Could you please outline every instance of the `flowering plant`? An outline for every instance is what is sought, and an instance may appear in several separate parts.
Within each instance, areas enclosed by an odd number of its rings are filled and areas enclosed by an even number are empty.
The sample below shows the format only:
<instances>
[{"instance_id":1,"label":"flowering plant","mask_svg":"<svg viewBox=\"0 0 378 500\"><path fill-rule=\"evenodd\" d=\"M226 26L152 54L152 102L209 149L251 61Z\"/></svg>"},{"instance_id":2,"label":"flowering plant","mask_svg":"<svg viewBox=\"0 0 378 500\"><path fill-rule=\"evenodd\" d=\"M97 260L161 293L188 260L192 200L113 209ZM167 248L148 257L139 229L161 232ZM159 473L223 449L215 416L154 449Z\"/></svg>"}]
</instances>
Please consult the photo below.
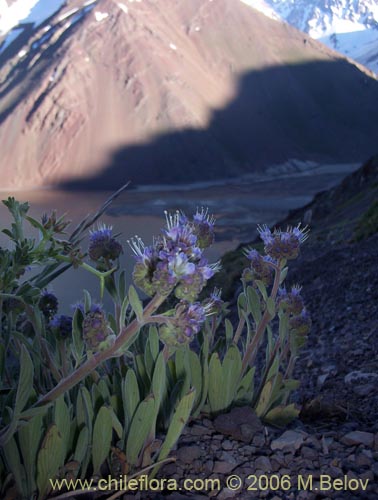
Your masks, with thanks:
<instances>
[{"instance_id":1,"label":"flowering plant","mask_svg":"<svg viewBox=\"0 0 378 500\"><path fill-rule=\"evenodd\" d=\"M203 251L214 242L214 218L202 208L190 219L180 212L166 215L166 226L148 247L137 236L127 241L135 258L133 282L149 298L144 304L133 285L126 287L125 272L119 269L119 258L124 249L110 227L102 225L90 231L88 251L80 249L81 236L97 219L101 212L79 225L69 238L61 239L68 224L54 214L39 221L27 216L28 206L9 199L6 203L15 220L11 230L4 230L14 244L14 250L0 250L2 292L0 296L1 326L0 372L1 378L0 406L2 411L0 430L0 477L10 471L20 495L46 497L51 486L49 477L86 477L89 472L98 477L103 471L128 473L152 466L154 475L159 464L165 460L189 418L203 412L217 413L242 402L254 405L258 415L271 421L288 420L295 415L295 407L288 403L289 392L297 385L291 378L296 358L311 324L297 285L288 291L282 286L287 272L286 261L296 257L308 233L299 227L283 232L260 228L266 255L262 256L252 249L245 251L250 264L242 276L243 289L237 300L239 320L235 326L224 316L227 310L218 289L202 300L201 293L220 265L208 263ZM70 266L81 267L99 278L100 299L107 290L114 303L114 312L107 312L84 290L84 301L75 305L71 315L59 314L59 301L46 286ZM40 231L39 242L24 237L23 224L26 220ZM257 372L255 364L261 345L266 349L265 367ZM39 271L27 278L29 265L38 266ZM278 334L273 333L278 319Z\"/></svg>"}]
</instances>

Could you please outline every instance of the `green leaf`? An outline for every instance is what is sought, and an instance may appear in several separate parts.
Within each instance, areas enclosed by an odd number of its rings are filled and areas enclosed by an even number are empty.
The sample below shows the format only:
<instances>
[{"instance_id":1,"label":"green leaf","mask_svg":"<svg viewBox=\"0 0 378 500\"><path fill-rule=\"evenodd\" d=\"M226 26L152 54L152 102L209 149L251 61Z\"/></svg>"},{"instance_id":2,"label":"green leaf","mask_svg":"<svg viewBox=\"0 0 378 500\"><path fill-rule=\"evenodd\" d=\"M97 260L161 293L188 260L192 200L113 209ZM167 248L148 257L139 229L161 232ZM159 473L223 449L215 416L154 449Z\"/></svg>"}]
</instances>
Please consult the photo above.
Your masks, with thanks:
<instances>
[{"instance_id":1,"label":"green leaf","mask_svg":"<svg viewBox=\"0 0 378 500\"><path fill-rule=\"evenodd\" d=\"M209 368L209 378L208 393L208 397L210 408L212 413L215 413L223 409L223 382L222 377L223 373L221 364L218 353L213 353L210 359Z\"/></svg>"},{"instance_id":2,"label":"green leaf","mask_svg":"<svg viewBox=\"0 0 378 500\"><path fill-rule=\"evenodd\" d=\"M42 415L37 415L26 424L19 429L18 436L21 454L22 456L26 474L27 489L31 493L36 490L36 471L37 453L43 437L43 430L42 423L43 419Z\"/></svg>"},{"instance_id":3,"label":"green leaf","mask_svg":"<svg viewBox=\"0 0 378 500\"><path fill-rule=\"evenodd\" d=\"M83 424L87 426L89 431L90 435L92 435L94 413L92 405L91 397L87 388L82 386L78 395L77 410L78 425L80 426Z\"/></svg>"},{"instance_id":4,"label":"green leaf","mask_svg":"<svg viewBox=\"0 0 378 500\"><path fill-rule=\"evenodd\" d=\"M129 288L129 293L128 293L130 304L133 310L136 315L138 322L141 322L143 318L143 306L138 294L132 284Z\"/></svg>"},{"instance_id":5,"label":"green leaf","mask_svg":"<svg viewBox=\"0 0 378 500\"><path fill-rule=\"evenodd\" d=\"M112 409L114 408L109 408L109 410L111 414L112 422L112 426L116 433L118 438L121 439L122 439L123 435L123 427L114 410Z\"/></svg>"},{"instance_id":6,"label":"green leaf","mask_svg":"<svg viewBox=\"0 0 378 500\"><path fill-rule=\"evenodd\" d=\"M275 301L270 297L269 297L266 302L266 304L268 312L272 319L275 316L276 312L276 308Z\"/></svg>"},{"instance_id":7,"label":"green leaf","mask_svg":"<svg viewBox=\"0 0 378 500\"><path fill-rule=\"evenodd\" d=\"M20 369L20 375L19 382L16 395L14 414L19 415L24 408L28 401L30 397L33 387L34 368L29 354L25 346L23 345L21 346Z\"/></svg>"},{"instance_id":8,"label":"green leaf","mask_svg":"<svg viewBox=\"0 0 378 500\"><path fill-rule=\"evenodd\" d=\"M76 443L76 446L74 454L74 460L80 463L81 465L84 461L84 458L86 454L90 451L91 451L90 445L89 432L87 427L83 427L80 432Z\"/></svg>"},{"instance_id":9,"label":"green leaf","mask_svg":"<svg viewBox=\"0 0 378 500\"><path fill-rule=\"evenodd\" d=\"M41 499L47 494L51 487L49 480L55 478L59 469L63 464L64 459L63 454L62 440L57 426L53 423L49 428L44 438L38 454L37 463L37 484L39 492L39 499Z\"/></svg>"},{"instance_id":10,"label":"green leaf","mask_svg":"<svg viewBox=\"0 0 378 500\"><path fill-rule=\"evenodd\" d=\"M27 420L34 417L39 415L44 416L49 408L53 405L53 401L42 406L27 409L22 412L19 416L20 420Z\"/></svg>"},{"instance_id":11,"label":"green leaf","mask_svg":"<svg viewBox=\"0 0 378 500\"><path fill-rule=\"evenodd\" d=\"M195 390L191 389L180 401L175 411L164 441L159 454L158 461L164 460L167 456L178 440L189 419L193 406L195 398ZM155 467L150 477L154 477L158 470L158 467Z\"/></svg>"},{"instance_id":12,"label":"green leaf","mask_svg":"<svg viewBox=\"0 0 378 500\"><path fill-rule=\"evenodd\" d=\"M264 417L264 421L272 425L283 427L290 423L293 420L298 417L299 413L299 409L295 407L294 403L287 406L278 406L269 411Z\"/></svg>"},{"instance_id":13,"label":"green leaf","mask_svg":"<svg viewBox=\"0 0 378 500\"><path fill-rule=\"evenodd\" d=\"M166 367L163 352L161 352L158 357L155 364L154 371L152 379L152 391L154 395L156 404L157 406L156 411L158 411L161 404L166 387Z\"/></svg>"},{"instance_id":14,"label":"green leaf","mask_svg":"<svg viewBox=\"0 0 378 500\"><path fill-rule=\"evenodd\" d=\"M109 388L107 383L108 379L108 377L105 378L101 378L98 384L97 385L100 392L102 396L104 402L109 403L110 403L110 397L111 397Z\"/></svg>"},{"instance_id":15,"label":"green leaf","mask_svg":"<svg viewBox=\"0 0 378 500\"><path fill-rule=\"evenodd\" d=\"M239 315L240 317L241 311L241 310L246 311L247 309L247 301L246 297L244 293L240 293L238 297L237 304Z\"/></svg>"},{"instance_id":16,"label":"green leaf","mask_svg":"<svg viewBox=\"0 0 378 500\"><path fill-rule=\"evenodd\" d=\"M281 342L282 345L288 334L289 317L288 314L284 313L280 315L279 320L279 335Z\"/></svg>"},{"instance_id":17,"label":"green leaf","mask_svg":"<svg viewBox=\"0 0 378 500\"><path fill-rule=\"evenodd\" d=\"M251 313L256 324L258 324L261 320L262 315L261 312L261 308L260 299L256 291L253 287L249 286L248 288L247 286L247 292L248 306Z\"/></svg>"},{"instance_id":18,"label":"green leaf","mask_svg":"<svg viewBox=\"0 0 378 500\"><path fill-rule=\"evenodd\" d=\"M144 446L152 426L155 416L155 400L152 394L139 404L131 423L126 445L126 455L128 463L132 466L138 465L139 460L139 456Z\"/></svg>"},{"instance_id":19,"label":"green leaf","mask_svg":"<svg viewBox=\"0 0 378 500\"><path fill-rule=\"evenodd\" d=\"M54 423L56 424L60 434L62 438L62 450L64 458L65 458L68 451L70 432L71 424L70 413L68 408L64 400L64 396L60 396L56 401L54 411Z\"/></svg>"},{"instance_id":20,"label":"green leaf","mask_svg":"<svg viewBox=\"0 0 378 500\"><path fill-rule=\"evenodd\" d=\"M91 296L89 292L85 289L83 290L84 298L84 309L85 313L88 313L90 311L92 302Z\"/></svg>"},{"instance_id":21,"label":"green leaf","mask_svg":"<svg viewBox=\"0 0 378 500\"><path fill-rule=\"evenodd\" d=\"M189 358L191 377L191 386L195 389L196 393L196 397L194 403L194 407L196 411L200 411L199 404L201 400L202 393L203 387L202 368L200 360L198 355L193 351L189 349Z\"/></svg>"},{"instance_id":22,"label":"green leaf","mask_svg":"<svg viewBox=\"0 0 378 500\"><path fill-rule=\"evenodd\" d=\"M254 378L256 367L254 366L248 370L241 380L237 390L237 399L242 401L251 402L253 398L254 388Z\"/></svg>"},{"instance_id":23,"label":"green leaf","mask_svg":"<svg viewBox=\"0 0 378 500\"><path fill-rule=\"evenodd\" d=\"M265 385L262 391L256 407L256 412L257 416L261 418L262 417L264 416L267 410L270 405L271 396L272 392L272 382L268 381Z\"/></svg>"},{"instance_id":24,"label":"green leaf","mask_svg":"<svg viewBox=\"0 0 378 500\"><path fill-rule=\"evenodd\" d=\"M260 280L255 280L255 282L265 302L267 302L268 298L268 296L265 284Z\"/></svg>"},{"instance_id":25,"label":"green leaf","mask_svg":"<svg viewBox=\"0 0 378 500\"><path fill-rule=\"evenodd\" d=\"M231 322L227 317L225 320L224 327L225 325L225 334L227 343L229 343L232 341L234 334L233 326Z\"/></svg>"},{"instance_id":26,"label":"green leaf","mask_svg":"<svg viewBox=\"0 0 378 500\"><path fill-rule=\"evenodd\" d=\"M223 393L223 409L227 409L233 401L236 394L237 389L241 374L242 364L241 356L238 348L234 345L231 345L227 351L222 364L222 378L218 382L222 389Z\"/></svg>"},{"instance_id":27,"label":"green leaf","mask_svg":"<svg viewBox=\"0 0 378 500\"><path fill-rule=\"evenodd\" d=\"M280 286L283 283L287 276L288 272L288 267L284 267L281 271L280 280Z\"/></svg>"},{"instance_id":28,"label":"green leaf","mask_svg":"<svg viewBox=\"0 0 378 500\"><path fill-rule=\"evenodd\" d=\"M125 272L126 271L122 270L119 277L118 289L119 295L120 303L123 303L126 295L126 283ZM122 322L121 325L123 324Z\"/></svg>"},{"instance_id":29,"label":"green leaf","mask_svg":"<svg viewBox=\"0 0 378 500\"><path fill-rule=\"evenodd\" d=\"M148 345L151 353L152 359L153 359L155 363L159 353L159 338L158 331L155 325L151 325L149 329L148 341Z\"/></svg>"},{"instance_id":30,"label":"green leaf","mask_svg":"<svg viewBox=\"0 0 378 500\"><path fill-rule=\"evenodd\" d=\"M21 463L21 459L17 445L14 437L11 437L6 443L3 447L3 451L8 468L12 473L18 489L19 493L25 498L29 496L27 490L25 469ZM30 494L33 493L29 491Z\"/></svg>"},{"instance_id":31,"label":"green leaf","mask_svg":"<svg viewBox=\"0 0 378 500\"><path fill-rule=\"evenodd\" d=\"M119 318L120 329L121 328L123 328L125 324L126 315L127 309L129 305L129 300L127 296L125 296L122 302Z\"/></svg>"},{"instance_id":32,"label":"green leaf","mask_svg":"<svg viewBox=\"0 0 378 500\"><path fill-rule=\"evenodd\" d=\"M98 474L101 466L107 457L110 451L112 436L112 418L111 411L106 406L102 406L99 411L94 425L92 443L92 461L94 474Z\"/></svg>"},{"instance_id":33,"label":"green leaf","mask_svg":"<svg viewBox=\"0 0 378 500\"><path fill-rule=\"evenodd\" d=\"M134 416L136 410L140 402L140 395L139 388L137 380L136 375L133 369L129 369L126 374L126 376L122 383L122 396L124 411L125 419L124 417L125 434L129 433L129 427Z\"/></svg>"}]
</instances>

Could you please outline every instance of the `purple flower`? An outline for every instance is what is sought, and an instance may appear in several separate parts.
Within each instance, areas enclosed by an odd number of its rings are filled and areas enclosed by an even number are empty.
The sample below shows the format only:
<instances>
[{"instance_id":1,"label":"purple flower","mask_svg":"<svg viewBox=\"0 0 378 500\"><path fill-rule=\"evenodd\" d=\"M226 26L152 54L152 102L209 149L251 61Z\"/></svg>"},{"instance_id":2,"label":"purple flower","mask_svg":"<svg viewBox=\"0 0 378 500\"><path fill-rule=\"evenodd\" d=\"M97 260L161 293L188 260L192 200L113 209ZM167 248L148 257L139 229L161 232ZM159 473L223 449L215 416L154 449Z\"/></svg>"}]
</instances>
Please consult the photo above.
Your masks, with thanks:
<instances>
[{"instance_id":1,"label":"purple flower","mask_svg":"<svg viewBox=\"0 0 378 500\"><path fill-rule=\"evenodd\" d=\"M96 352L104 349L112 344L115 338L115 336L107 321L105 312L103 310L96 307L93 311L87 312L84 317L83 324L83 335L88 352Z\"/></svg>"},{"instance_id":2,"label":"purple flower","mask_svg":"<svg viewBox=\"0 0 378 500\"><path fill-rule=\"evenodd\" d=\"M59 303L57 297L51 292L44 290L41 295L38 305L39 308L42 312L46 319L50 320L57 312Z\"/></svg>"},{"instance_id":3,"label":"purple flower","mask_svg":"<svg viewBox=\"0 0 378 500\"><path fill-rule=\"evenodd\" d=\"M304 307L300 314L292 317L289 321L289 330L292 337L292 341L299 347L303 346L304 341L304 337L308 334L311 328L312 323L311 318L307 310Z\"/></svg>"},{"instance_id":4,"label":"purple flower","mask_svg":"<svg viewBox=\"0 0 378 500\"><path fill-rule=\"evenodd\" d=\"M168 268L171 273L177 278L185 277L185 276L193 274L195 271L196 267L194 263L190 262L186 254L182 252L179 252L174 255L168 257Z\"/></svg>"},{"instance_id":5,"label":"purple flower","mask_svg":"<svg viewBox=\"0 0 378 500\"><path fill-rule=\"evenodd\" d=\"M196 213L193 217L193 228L198 240L198 246L201 248L206 248L210 246L214 241L214 231L215 217L208 215L208 209L202 208L200 212L199 212L198 208Z\"/></svg>"},{"instance_id":6,"label":"purple flower","mask_svg":"<svg viewBox=\"0 0 378 500\"><path fill-rule=\"evenodd\" d=\"M172 347L179 347L183 345L188 344L192 341L194 337L201 329L205 321L206 317L210 312L210 308L207 304L204 308L199 302L191 303L185 300L181 300L176 306L173 318L167 318L167 323L159 327L159 335L163 343Z\"/></svg>"},{"instance_id":7,"label":"purple flower","mask_svg":"<svg viewBox=\"0 0 378 500\"><path fill-rule=\"evenodd\" d=\"M278 292L278 304L286 311L294 315L299 315L304 308L304 302L302 297L300 293L302 288L298 285L294 285L289 293L287 292L286 288L280 288Z\"/></svg>"},{"instance_id":8,"label":"purple flower","mask_svg":"<svg viewBox=\"0 0 378 500\"><path fill-rule=\"evenodd\" d=\"M69 338L72 334L72 317L65 315L55 315L50 322L50 326L61 339L65 339Z\"/></svg>"},{"instance_id":9,"label":"purple flower","mask_svg":"<svg viewBox=\"0 0 378 500\"><path fill-rule=\"evenodd\" d=\"M264 249L268 256L276 260L280 260L284 259L289 260L296 258L299 253L300 245L308 238L308 232L306 228L301 229L300 224L294 228L288 227L286 231L283 231L275 229L272 234L270 229L265 225L257 228L261 238L264 243Z\"/></svg>"},{"instance_id":10,"label":"purple flower","mask_svg":"<svg viewBox=\"0 0 378 500\"><path fill-rule=\"evenodd\" d=\"M115 260L119 257L123 250L121 244L117 242L115 238L112 235L112 226L107 226L102 224L98 226L98 229L94 231L90 231L90 235L88 251L89 256L93 261L97 262L101 260Z\"/></svg>"},{"instance_id":11,"label":"purple flower","mask_svg":"<svg viewBox=\"0 0 378 500\"><path fill-rule=\"evenodd\" d=\"M176 287L175 293L177 298L187 298L194 301L208 279L210 279L219 268L219 264L209 265L202 255L202 250L198 244L198 239L195 233L195 224L191 222L181 213L177 211L174 215L165 212L166 220L166 227L162 232L162 236L154 240L153 245L149 247L145 246L140 238L136 237L128 242L136 258L136 264L134 268L133 277L135 284L151 297L156 293L167 295ZM207 216L207 212L196 213L197 221L210 224L211 219Z\"/></svg>"},{"instance_id":12,"label":"purple flower","mask_svg":"<svg viewBox=\"0 0 378 500\"><path fill-rule=\"evenodd\" d=\"M271 265L276 263L268 256L262 256L257 250L253 249L246 249L245 253L246 257L250 260L251 264L251 268L243 271L243 279L247 281L260 280L267 286L272 283L273 275L273 269Z\"/></svg>"}]
</instances>

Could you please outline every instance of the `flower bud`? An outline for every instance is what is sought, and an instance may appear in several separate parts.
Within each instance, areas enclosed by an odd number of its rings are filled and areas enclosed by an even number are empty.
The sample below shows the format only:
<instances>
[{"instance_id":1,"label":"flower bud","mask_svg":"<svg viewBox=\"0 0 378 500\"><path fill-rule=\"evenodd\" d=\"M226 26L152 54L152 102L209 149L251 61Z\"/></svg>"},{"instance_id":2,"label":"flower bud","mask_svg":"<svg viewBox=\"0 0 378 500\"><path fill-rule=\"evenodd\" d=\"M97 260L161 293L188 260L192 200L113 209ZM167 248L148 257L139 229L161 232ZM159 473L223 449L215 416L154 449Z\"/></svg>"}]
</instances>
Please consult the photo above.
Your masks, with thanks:
<instances>
[{"instance_id":1,"label":"flower bud","mask_svg":"<svg viewBox=\"0 0 378 500\"><path fill-rule=\"evenodd\" d=\"M72 336L72 317L65 315L55 315L51 321L50 320L50 325L52 329L60 339L64 340Z\"/></svg>"},{"instance_id":2,"label":"flower bud","mask_svg":"<svg viewBox=\"0 0 378 500\"><path fill-rule=\"evenodd\" d=\"M112 237L112 227L110 226L100 225L97 231L91 231L89 244L88 251L89 256L92 260L96 262L101 259L110 260L115 260L119 257L123 250L121 244L116 241L114 237Z\"/></svg>"},{"instance_id":3,"label":"flower bud","mask_svg":"<svg viewBox=\"0 0 378 500\"><path fill-rule=\"evenodd\" d=\"M197 213L193 216L193 231L197 238L197 245L202 249L206 248L212 245L214 241L214 228L215 220L213 216L209 216L207 209L202 208L200 213L197 208Z\"/></svg>"},{"instance_id":4,"label":"flower bud","mask_svg":"<svg viewBox=\"0 0 378 500\"><path fill-rule=\"evenodd\" d=\"M57 313L58 309L58 300L56 296L52 293L44 290L41 295L38 305L39 309L40 309L47 320L49 320Z\"/></svg>"},{"instance_id":5,"label":"flower bud","mask_svg":"<svg viewBox=\"0 0 378 500\"><path fill-rule=\"evenodd\" d=\"M206 318L206 310L199 302L191 304L186 301L182 301L175 307L175 316L164 324L159 327L159 335L162 342L171 347L175 347L176 348L189 343L193 340L194 336L199 332Z\"/></svg>"},{"instance_id":6,"label":"flower bud","mask_svg":"<svg viewBox=\"0 0 378 500\"><path fill-rule=\"evenodd\" d=\"M254 248L246 251L245 256L250 260L251 264L251 269L243 271L242 277L248 281L260 280L267 286L271 285L273 278L273 270L269 262L269 257L264 257L258 252Z\"/></svg>"},{"instance_id":7,"label":"flower bud","mask_svg":"<svg viewBox=\"0 0 378 500\"><path fill-rule=\"evenodd\" d=\"M267 255L276 260L280 260L284 259L289 260L294 259L298 256L301 244L307 239L308 235L306 228L301 229L299 224L298 226L294 228L288 227L285 232L275 229L273 234L267 226L264 226L257 228L261 238L264 243L264 248Z\"/></svg>"},{"instance_id":8,"label":"flower bud","mask_svg":"<svg viewBox=\"0 0 378 500\"><path fill-rule=\"evenodd\" d=\"M297 286L293 286L290 293L288 293L285 288L280 288L278 294L278 303L281 308L287 312L295 315L299 315L302 311L304 307L304 302L302 296L300 295L301 287Z\"/></svg>"},{"instance_id":9,"label":"flower bud","mask_svg":"<svg viewBox=\"0 0 378 500\"><path fill-rule=\"evenodd\" d=\"M110 328L106 319L105 314L102 310L95 310L86 314L83 321L83 334L86 345L89 352L95 352L103 350L112 345L115 339L115 336Z\"/></svg>"}]
</instances>

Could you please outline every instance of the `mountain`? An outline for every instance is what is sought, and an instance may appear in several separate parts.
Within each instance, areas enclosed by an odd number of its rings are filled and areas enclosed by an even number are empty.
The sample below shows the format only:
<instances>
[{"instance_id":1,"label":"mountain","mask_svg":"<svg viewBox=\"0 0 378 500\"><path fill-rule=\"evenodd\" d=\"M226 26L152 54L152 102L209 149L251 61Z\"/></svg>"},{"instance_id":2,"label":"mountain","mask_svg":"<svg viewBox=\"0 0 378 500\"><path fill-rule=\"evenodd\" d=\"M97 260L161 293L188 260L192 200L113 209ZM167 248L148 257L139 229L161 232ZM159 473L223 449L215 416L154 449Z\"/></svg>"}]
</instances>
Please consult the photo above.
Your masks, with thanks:
<instances>
[{"instance_id":1,"label":"mountain","mask_svg":"<svg viewBox=\"0 0 378 500\"><path fill-rule=\"evenodd\" d=\"M378 120L378 82L367 73L290 26L271 20L254 9L233 0L193 0L186 2L175 0L138 0L125 2L109 0L72 0L47 19L23 24L21 33L0 51L0 168L2 189L31 188L54 185L80 188L113 189L129 179L135 184L188 182L246 174L291 159L353 163L376 152L376 131L373 125Z\"/></svg>"},{"instance_id":2,"label":"mountain","mask_svg":"<svg viewBox=\"0 0 378 500\"><path fill-rule=\"evenodd\" d=\"M241 0L271 17L284 20L312 37L321 41L327 45L364 65L378 74L378 4L376 0Z\"/></svg>"}]
</instances>

